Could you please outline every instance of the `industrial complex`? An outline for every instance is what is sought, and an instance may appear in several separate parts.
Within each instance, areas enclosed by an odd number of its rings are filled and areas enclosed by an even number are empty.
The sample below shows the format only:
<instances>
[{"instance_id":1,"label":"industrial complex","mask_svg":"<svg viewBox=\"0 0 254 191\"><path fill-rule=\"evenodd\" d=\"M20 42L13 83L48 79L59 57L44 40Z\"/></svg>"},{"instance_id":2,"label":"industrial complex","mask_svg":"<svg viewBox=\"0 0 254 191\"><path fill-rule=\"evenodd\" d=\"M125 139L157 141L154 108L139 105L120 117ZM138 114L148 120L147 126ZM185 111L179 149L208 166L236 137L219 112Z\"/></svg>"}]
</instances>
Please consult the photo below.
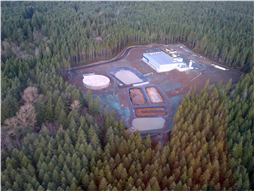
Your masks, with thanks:
<instances>
[{"instance_id":1,"label":"industrial complex","mask_svg":"<svg viewBox=\"0 0 254 191\"><path fill-rule=\"evenodd\" d=\"M205 59L186 48L184 48L180 45L147 45L147 46L128 47L123 53L113 60L104 62L100 62L89 65L74 68L70 70L71 83L85 91L86 93L88 89L92 90L94 97L99 96L104 107L109 106L109 109L115 110L116 114L119 118L123 119L130 133L138 130L144 138L147 134L159 138L164 134L172 129L173 125L172 119L175 114L178 107L185 94L190 90L191 86L196 85L199 91L204 87L207 80L209 79L211 83L218 83L221 79L225 85L230 78L234 79L233 83L237 82L240 75L217 65Z\"/></svg>"},{"instance_id":2,"label":"industrial complex","mask_svg":"<svg viewBox=\"0 0 254 191\"><path fill-rule=\"evenodd\" d=\"M137 70L133 68L127 67L116 67L107 73L114 78L111 80L105 75L97 75L94 73L89 73L83 74L83 85L87 88L93 90L100 90L106 88L110 86L110 80L114 85L114 90L115 88L115 81L117 81L120 88L126 88L127 92L124 92L129 96L127 97L129 104L130 114L132 118L131 126L129 132L131 128L133 131L138 130L142 133L162 132L165 127L166 129L172 117L172 105L165 93L159 86L153 85L149 85L148 79ZM166 52L160 51L156 51L152 50L152 52L146 53L141 54L143 60L146 64L159 73L171 71L175 69L181 72L186 71L192 69L192 60L187 65L183 58L176 55L174 50L170 50ZM150 72L145 75L151 75L154 73ZM116 95L116 89L115 91L114 95Z\"/></svg>"},{"instance_id":3,"label":"industrial complex","mask_svg":"<svg viewBox=\"0 0 254 191\"><path fill-rule=\"evenodd\" d=\"M186 70L192 69L192 64L191 60L188 66L184 61L183 63L183 58L179 57L172 57L167 54L163 52L154 52L152 53L144 53L143 56L143 61L146 63L158 72L165 72L170 71L176 69L181 72L184 71L188 71Z\"/></svg>"}]
</instances>

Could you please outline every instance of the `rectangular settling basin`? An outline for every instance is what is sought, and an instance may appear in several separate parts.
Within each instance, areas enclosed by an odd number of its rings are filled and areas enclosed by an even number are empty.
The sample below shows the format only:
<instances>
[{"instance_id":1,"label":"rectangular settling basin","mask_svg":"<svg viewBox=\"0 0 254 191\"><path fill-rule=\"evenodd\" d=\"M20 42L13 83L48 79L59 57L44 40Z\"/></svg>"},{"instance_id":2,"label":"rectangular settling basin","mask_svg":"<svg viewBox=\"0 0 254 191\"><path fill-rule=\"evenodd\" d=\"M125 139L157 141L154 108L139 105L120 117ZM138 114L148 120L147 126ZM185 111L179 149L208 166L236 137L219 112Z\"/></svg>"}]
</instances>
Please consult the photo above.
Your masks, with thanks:
<instances>
[{"instance_id":1,"label":"rectangular settling basin","mask_svg":"<svg viewBox=\"0 0 254 191\"><path fill-rule=\"evenodd\" d=\"M117 78L125 84L128 85L136 83L140 83L144 81L137 76L137 75L132 72L128 70L121 70L117 72L116 71L115 75Z\"/></svg>"},{"instance_id":2,"label":"rectangular settling basin","mask_svg":"<svg viewBox=\"0 0 254 191\"><path fill-rule=\"evenodd\" d=\"M149 87L145 89L147 90L146 91L149 98L152 103L159 103L164 102L164 101L161 95L155 87Z\"/></svg>"},{"instance_id":3,"label":"rectangular settling basin","mask_svg":"<svg viewBox=\"0 0 254 191\"><path fill-rule=\"evenodd\" d=\"M146 101L142 92L139 88L134 88L129 90L130 98L131 101L133 105L142 105L146 103Z\"/></svg>"},{"instance_id":4,"label":"rectangular settling basin","mask_svg":"<svg viewBox=\"0 0 254 191\"><path fill-rule=\"evenodd\" d=\"M166 108L164 107L160 107L156 108L141 108L135 109L135 115L138 117L148 117L163 116L167 115Z\"/></svg>"},{"instance_id":5,"label":"rectangular settling basin","mask_svg":"<svg viewBox=\"0 0 254 191\"><path fill-rule=\"evenodd\" d=\"M133 127L141 132L144 131L159 130L163 128L165 124L166 120L164 118L160 117L146 117L144 118L137 118L133 119L132 124Z\"/></svg>"}]
</instances>

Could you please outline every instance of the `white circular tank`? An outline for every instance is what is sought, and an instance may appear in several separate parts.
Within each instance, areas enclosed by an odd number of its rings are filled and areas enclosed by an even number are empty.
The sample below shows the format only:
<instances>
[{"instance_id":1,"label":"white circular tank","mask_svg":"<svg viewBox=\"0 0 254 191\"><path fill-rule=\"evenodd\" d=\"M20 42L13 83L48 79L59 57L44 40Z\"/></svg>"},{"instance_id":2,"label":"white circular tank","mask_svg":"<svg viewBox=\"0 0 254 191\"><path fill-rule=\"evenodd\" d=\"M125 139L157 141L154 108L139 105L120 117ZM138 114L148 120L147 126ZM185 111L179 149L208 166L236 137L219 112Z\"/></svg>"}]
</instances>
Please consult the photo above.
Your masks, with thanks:
<instances>
[{"instance_id":1,"label":"white circular tank","mask_svg":"<svg viewBox=\"0 0 254 191\"><path fill-rule=\"evenodd\" d=\"M107 87L110 83L110 79L108 77L101 75L86 75L88 76L83 76L83 83L86 88L94 90L99 90Z\"/></svg>"}]
</instances>

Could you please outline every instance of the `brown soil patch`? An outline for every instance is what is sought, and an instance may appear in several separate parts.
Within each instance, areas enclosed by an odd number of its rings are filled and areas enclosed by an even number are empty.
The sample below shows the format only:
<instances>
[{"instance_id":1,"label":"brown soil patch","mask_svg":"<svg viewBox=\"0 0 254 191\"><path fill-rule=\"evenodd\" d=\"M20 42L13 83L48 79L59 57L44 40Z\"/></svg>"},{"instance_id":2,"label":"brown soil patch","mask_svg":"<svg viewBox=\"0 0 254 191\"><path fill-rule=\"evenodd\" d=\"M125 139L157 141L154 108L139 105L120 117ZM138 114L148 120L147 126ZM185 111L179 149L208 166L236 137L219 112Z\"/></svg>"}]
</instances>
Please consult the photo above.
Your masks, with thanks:
<instances>
[{"instance_id":1,"label":"brown soil patch","mask_svg":"<svg viewBox=\"0 0 254 191\"><path fill-rule=\"evenodd\" d=\"M162 107L158 108L145 108L135 109L135 115L138 117L146 117L159 116L163 116L167 115L166 108Z\"/></svg>"},{"instance_id":2,"label":"brown soil patch","mask_svg":"<svg viewBox=\"0 0 254 191\"><path fill-rule=\"evenodd\" d=\"M160 94L155 87L148 87L150 88L146 88L146 91L151 102L154 103L160 103L164 101Z\"/></svg>"},{"instance_id":3,"label":"brown soil patch","mask_svg":"<svg viewBox=\"0 0 254 191\"><path fill-rule=\"evenodd\" d=\"M145 101L144 96L140 89L136 88L134 89L130 89L130 98L133 104L136 105L141 105L146 103L146 99Z\"/></svg>"}]
</instances>

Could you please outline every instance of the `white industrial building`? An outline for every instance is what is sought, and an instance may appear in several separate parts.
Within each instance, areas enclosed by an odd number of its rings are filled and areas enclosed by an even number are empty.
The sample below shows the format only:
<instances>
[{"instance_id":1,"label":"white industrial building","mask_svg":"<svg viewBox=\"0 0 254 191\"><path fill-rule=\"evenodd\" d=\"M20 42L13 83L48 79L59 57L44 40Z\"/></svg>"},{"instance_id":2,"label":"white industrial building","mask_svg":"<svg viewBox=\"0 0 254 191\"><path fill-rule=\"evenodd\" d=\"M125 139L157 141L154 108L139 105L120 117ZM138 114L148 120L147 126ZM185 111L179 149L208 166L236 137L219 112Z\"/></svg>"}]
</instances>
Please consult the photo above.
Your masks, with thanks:
<instances>
[{"instance_id":1,"label":"white industrial building","mask_svg":"<svg viewBox=\"0 0 254 191\"><path fill-rule=\"evenodd\" d=\"M189 67L184 61L183 63L183 58L180 57L174 58L170 56L163 52L155 52L151 53L143 53L143 59L141 59L158 72L165 72L170 71L176 69L181 72L184 71L191 69L191 61Z\"/></svg>"}]
</instances>

